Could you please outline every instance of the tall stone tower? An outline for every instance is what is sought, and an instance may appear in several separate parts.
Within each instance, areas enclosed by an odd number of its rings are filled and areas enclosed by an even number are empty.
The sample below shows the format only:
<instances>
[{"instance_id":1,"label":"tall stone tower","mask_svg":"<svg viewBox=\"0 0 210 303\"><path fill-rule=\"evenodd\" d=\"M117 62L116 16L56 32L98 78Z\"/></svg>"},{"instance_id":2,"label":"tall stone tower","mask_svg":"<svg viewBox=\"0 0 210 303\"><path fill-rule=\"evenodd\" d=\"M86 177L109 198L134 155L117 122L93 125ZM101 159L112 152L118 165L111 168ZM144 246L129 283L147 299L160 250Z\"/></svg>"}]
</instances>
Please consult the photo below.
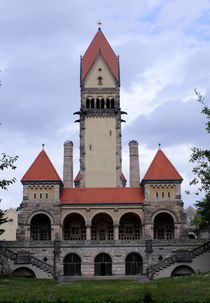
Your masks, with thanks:
<instances>
[{"instance_id":1,"label":"tall stone tower","mask_svg":"<svg viewBox=\"0 0 210 303\"><path fill-rule=\"evenodd\" d=\"M121 115L125 112L121 112L120 105L120 84L119 59L114 52L102 32L100 27L84 55L81 59L81 104L80 111L76 113L80 115L79 123L80 121L80 187L121 187L123 183L121 164Z\"/></svg>"}]
</instances>

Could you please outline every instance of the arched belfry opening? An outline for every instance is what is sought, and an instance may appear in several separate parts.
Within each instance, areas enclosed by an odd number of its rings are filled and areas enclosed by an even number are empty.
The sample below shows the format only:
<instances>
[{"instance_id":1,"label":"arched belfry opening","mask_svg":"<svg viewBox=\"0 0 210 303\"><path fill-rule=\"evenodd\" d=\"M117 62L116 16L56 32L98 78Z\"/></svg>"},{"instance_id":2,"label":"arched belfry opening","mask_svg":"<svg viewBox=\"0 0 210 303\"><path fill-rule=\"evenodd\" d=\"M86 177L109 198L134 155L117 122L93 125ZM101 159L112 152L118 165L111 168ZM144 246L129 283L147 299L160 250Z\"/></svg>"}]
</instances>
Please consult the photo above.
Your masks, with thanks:
<instances>
[{"instance_id":1,"label":"arched belfry opening","mask_svg":"<svg viewBox=\"0 0 210 303\"><path fill-rule=\"evenodd\" d=\"M85 240L86 238L86 232L85 221L81 214L73 213L66 216L63 223L63 239L66 240L72 240L70 241L79 240Z\"/></svg>"},{"instance_id":2,"label":"arched belfry opening","mask_svg":"<svg viewBox=\"0 0 210 303\"><path fill-rule=\"evenodd\" d=\"M81 274L81 259L78 255L74 253L69 253L64 259L63 266L64 264L64 276L80 276Z\"/></svg>"},{"instance_id":3,"label":"arched belfry opening","mask_svg":"<svg viewBox=\"0 0 210 303\"><path fill-rule=\"evenodd\" d=\"M126 275L138 275L142 273L143 269L143 260L140 254L136 253L131 253L127 255L125 263L125 271Z\"/></svg>"},{"instance_id":4,"label":"arched belfry opening","mask_svg":"<svg viewBox=\"0 0 210 303\"><path fill-rule=\"evenodd\" d=\"M174 222L173 218L169 213L163 212L158 214L157 214L154 220L154 239L165 240L169 240L174 239Z\"/></svg>"},{"instance_id":5,"label":"arched belfry opening","mask_svg":"<svg viewBox=\"0 0 210 303\"><path fill-rule=\"evenodd\" d=\"M140 220L139 216L133 213L126 213L120 218L119 235L119 239L122 240L137 240L141 238L142 228L141 220Z\"/></svg>"},{"instance_id":6,"label":"arched belfry opening","mask_svg":"<svg viewBox=\"0 0 210 303\"><path fill-rule=\"evenodd\" d=\"M94 261L94 271L96 276L108 276L112 275L112 261L111 257L107 254L105 253L101 253L97 255Z\"/></svg>"},{"instance_id":7,"label":"arched belfry opening","mask_svg":"<svg viewBox=\"0 0 210 303\"><path fill-rule=\"evenodd\" d=\"M41 214L43 213L39 214L36 214L32 219L30 225L30 239L33 240L51 240L51 222L49 217L45 214Z\"/></svg>"},{"instance_id":8,"label":"arched belfry opening","mask_svg":"<svg viewBox=\"0 0 210 303\"><path fill-rule=\"evenodd\" d=\"M101 213L96 215L95 215L93 219L92 218L91 231L91 240L98 240L100 241L113 240L113 222L112 217L105 213Z\"/></svg>"}]
</instances>

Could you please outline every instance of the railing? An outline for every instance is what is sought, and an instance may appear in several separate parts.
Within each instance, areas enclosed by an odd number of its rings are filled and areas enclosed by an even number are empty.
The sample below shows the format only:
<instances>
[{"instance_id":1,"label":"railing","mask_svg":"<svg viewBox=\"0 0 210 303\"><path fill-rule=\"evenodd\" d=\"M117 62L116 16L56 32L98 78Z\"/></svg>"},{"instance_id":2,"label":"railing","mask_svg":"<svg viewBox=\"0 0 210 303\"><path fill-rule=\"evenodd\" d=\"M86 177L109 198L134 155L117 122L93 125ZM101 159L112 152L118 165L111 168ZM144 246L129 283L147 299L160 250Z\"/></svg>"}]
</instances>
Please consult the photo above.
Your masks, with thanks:
<instances>
[{"instance_id":1,"label":"railing","mask_svg":"<svg viewBox=\"0 0 210 303\"><path fill-rule=\"evenodd\" d=\"M17 253L15 253L9 249L4 247L0 247L0 249L1 253L2 253L10 259L13 260L15 260L17 256Z\"/></svg>"},{"instance_id":2,"label":"railing","mask_svg":"<svg viewBox=\"0 0 210 303\"><path fill-rule=\"evenodd\" d=\"M2 253L10 259L13 260L15 264L31 264L49 273L53 274L53 266L48 264L41 260L40 260L33 256L29 254L22 254L16 253L7 248L3 247L0 247L0 252Z\"/></svg>"},{"instance_id":3,"label":"railing","mask_svg":"<svg viewBox=\"0 0 210 303\"><path fill-rule=\"evenodd\" d=\"M53 274L53 266L40 260L35 257L30 255L30 260L32 265L34 265L39 268L44 270L45 271L49 272L49 273Z\"/></svg>"},{"instance_id":4,"label":"railing","mask_svg":"<svg viewBox=\"0 0 210 303\"><path fill-rule=\"evenodd\" d=\"M194 249L190 252L192 258L193 258L209 250L210 250L210 241L207 242L200 246Z\"/></svg>"},{"instance_id":5,"label":"railing","mask_svg":"<svg viewBox=\"0 0 210 303\"><path fill-rule=\"evenodd\" d=\"M210 250L210 241L207 242L196 248L191 251L187 252L180 252L169 257L165 259L154 265L151 265L147 270L148 274L154 273L160 271L160 270L169 266L177 262L192 262L192 259L201 254L209 250Z\"/></svg>"}]
</instances>

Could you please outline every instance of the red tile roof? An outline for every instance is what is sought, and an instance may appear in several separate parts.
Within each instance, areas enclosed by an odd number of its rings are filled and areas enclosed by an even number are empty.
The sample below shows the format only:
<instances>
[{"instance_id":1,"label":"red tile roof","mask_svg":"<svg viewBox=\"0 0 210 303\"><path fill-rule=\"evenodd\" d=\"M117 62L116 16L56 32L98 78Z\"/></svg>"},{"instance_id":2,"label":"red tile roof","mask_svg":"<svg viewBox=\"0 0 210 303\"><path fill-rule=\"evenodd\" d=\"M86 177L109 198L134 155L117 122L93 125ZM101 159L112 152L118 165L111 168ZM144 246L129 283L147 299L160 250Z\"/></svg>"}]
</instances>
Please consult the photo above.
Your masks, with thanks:
<instances>
[{"instance_id":1,"label":"red tile roof","mask_svg":"<svg viewBox=\"0 0 210 303\"><path fill-rule=\"evenodd\" d=\"M109 43L100 29L99 29L92 41L87 50L82 58L82 81L85 78L89 70L90 69L99 53L100 52L112 73L116 80L119 80L118 63L118 59L111 47Z\"/></svg>"},{"instance_id":2,"label":"red tile roof","mask_svg":"<svg viewBox=\"0 0 210 303\"><path fill-rule=\"evenodd\" d=\"M144 180L183 180L183 179L180 175L166 156L161 149L159 149L155 156L146 173L143 179Z\"/></svg>"},{"instance_id":3,"label":"red tile roof","mask_svg":"<svg viewBox=\"0 0 210 303\"><path fill-rule=\"evenodd\" d=\"M74 180L75 181L80 181L81 178L80 171L79 171Z\"/></svg>"},{"instance_id":4,"label":"red tile roof","mask_svg":"<svg viewBox=\"0 0 210 303\"><path fill-rule=\"evenodd\" d=\"M44 150L42 150L37 157L28 170L23 177L21 181L61 181L61 180L53 165L50 160L48 156Z\"/></svg>"},{"instance_id":5,"label":"red tile roof","mask_svg":"<svg viewBox=\"0 0 210 303\"><path fill-rule=\"evenodd\" d=\"M127 181L127 180L123 173L121 173L120 179L123 181Z\"/></svg>"},{"instance_id":6,"label":"red tile roof","mask_svg":"<svg viewBox=\"0 0 210 303\"><path fill-rule=\"evenodd\" d=\"M142 203L144 200L144 194L143 189L138 187L136 188L122 188L118 187L116 188L62 188L61 193L60 199L61 203L74 203L78 204L85 203Z\"/></svg>"}]
</instances>

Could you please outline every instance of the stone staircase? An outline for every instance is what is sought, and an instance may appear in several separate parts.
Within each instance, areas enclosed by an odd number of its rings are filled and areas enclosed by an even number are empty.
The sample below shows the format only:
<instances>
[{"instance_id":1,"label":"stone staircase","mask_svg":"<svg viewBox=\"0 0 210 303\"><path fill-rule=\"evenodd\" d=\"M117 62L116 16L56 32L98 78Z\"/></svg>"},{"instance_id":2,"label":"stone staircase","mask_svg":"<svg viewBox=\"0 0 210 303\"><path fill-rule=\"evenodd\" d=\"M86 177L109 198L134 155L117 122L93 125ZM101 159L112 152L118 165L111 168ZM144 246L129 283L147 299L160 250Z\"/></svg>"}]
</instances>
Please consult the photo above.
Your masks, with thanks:
<instances>
[{"instance_id":1,"label":"stone staircase","mask_svg":"<svg viewBox=\"0 0 210 303\"><path fill-rule=\"evenodd\" d=\"M6 257L14 262L14 264L18 264L23 265L31 264L31 265L36 267L53 276L54 270L53 271L53 266L35 257L28 253L16 253L9 249L5 247L0 247L0 254L2 254L6 256Z\"/></svg>"},{"instance_id":2,"label":"stone staircase","mask_svg":"<svg viewBox=\"0 0 210 303\"><path fill-rule=\"evenodd\" d=\"M181 251L176 253L169 257L164 259L158 263L150 266L147 270L147 276L151 278L153 274L157 273L173 264L182 262L189 263L193 261L193 257L194 258L210 250L210 241L207 242L201 245L190 251Z\"/></svg>"}]
</instances>

